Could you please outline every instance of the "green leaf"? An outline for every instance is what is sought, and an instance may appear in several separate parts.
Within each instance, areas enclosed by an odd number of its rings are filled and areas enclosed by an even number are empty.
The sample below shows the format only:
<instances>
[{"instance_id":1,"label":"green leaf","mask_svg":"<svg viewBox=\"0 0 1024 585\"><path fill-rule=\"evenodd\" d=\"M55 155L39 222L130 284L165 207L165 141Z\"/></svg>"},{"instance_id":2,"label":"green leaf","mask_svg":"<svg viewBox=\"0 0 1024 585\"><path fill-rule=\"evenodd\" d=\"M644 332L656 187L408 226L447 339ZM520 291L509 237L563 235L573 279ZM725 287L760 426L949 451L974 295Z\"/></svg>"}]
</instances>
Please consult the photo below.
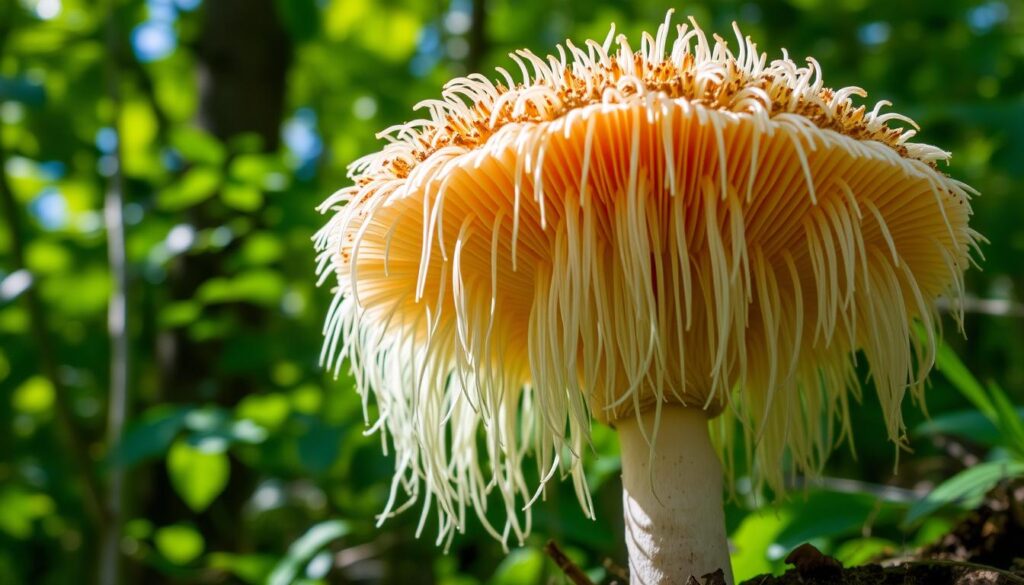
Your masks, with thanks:
<instances>
[{"instance_id":1,"label":"green leaf","mask_svg":"<svg viewBox=\"0 0 1024 585\"><path fill-rule=\"evenodd\" d=\"M816 538L844 536L858 533L871 516L878 513L878 503L875 497L868 494L856 493L844 493L824 490L812 492L805 497L793 496L792 506L794 513L793 518L778 535L774 542L788 551L803 543Z\"/></svg>"},{"instance_id":2,"label":"green leaf","mask_svg":"<svg viewBox=\"0 0 1024 585\"><path fill-rule=\"evenodd\" d=\"M265 154L242 154L233 158L229 168L230 177L234 180L258 188L266 187L268 176L277 173L283 173L287 171L277 156Z\"/></svg>"},{"instance_id":3,"label":"green leaf","mask_svg":"<svg viewBox=\"0 0 1024 585\"><path fill-rule=\"evenodd\" d=\"M227 456L223 451L207 450L194 447L184 440L179 439L172 445L167 457L167 467L171 482L176 491L190 508L196 512L204 511L226 487L231 472Z\"/></svg>"},{"instance_id":4,"label":"green leaf","mask_svg":"<svg viewBox=\"0 0 1024 585\"><path fill-rule=\"evenodd\" d=\"M197 302L189 300L170 303L160 309L158 319L159 325L163 328L173 328L186 326L196 321L201 315L202 306Z\"/></svg>"},{"instance_id":5,"label":"green leaf","mask_svg":"<svg viewBox=\"0 0 1024 585\"><path fill-rule=\"evenodd\" d=\"M199 100L199 83L198 76L194 75L194 55L187 51L177 51L161 60L147 64L147 71L151 77L153 85L153 97L167 119L187 124L194 120Z\"/></svg>"},{"instance_id":6,"label":"green leaf","mask_svg":"<svg viewBox=\"0 0 1024 585\"><path fill-rule=\"evenodd\" d=\"M943 342L939 341L936 353L936 365L939 370L954 386L958 391L989 419L995 423L997 419L996 409L981 383L974 377L952 349ZM919 336L923 334L919 326Z\"/></svg>"},{"instance_id":7,"label":"green leaf","mask_svg":"<svg viewBox=\"0 0 1024 585\"><path fill-rule=\"evenodd\" d=\"M996 408L999 428L1009 448L1019 457L1024 458L1024 418L1013 404L1007 395L997 383L991 382L989 386L989 393Z\"/></svg>"},{"instance_id":8,"label":"green leaf","mask_svg":"<svg viewBox=\"0 0 1024 585\"><path fill-rule=\"evenodd\" d=\"M272 270L252 269L239 274L233 281L233 291L236 299L264 305L272 305L280 302L285 290L285 281L280 274Z\"/></svg>"},{"instance_id":9,"label":"green leaf","mask_svg":"<svg viewBox=\"0 0 1024 585\"><path fill-rule=\"evenodd\" d=\"M36 239L27 245L25 251L25 260L29 269L38 276L57 273L68 270L72 262L72 256L66 247L55 241L48 239Z\"/></svg>"},{"instance_id":10,"label":"green leaf","mask_svg":"<svg viewBox=\"0 0 1024 585\"><path fill-rule=\"evenodd\" d=\"M231 281L224 277L215 276L206 280L199 288L195 295L200 300L205 303L214 303L229 302L234 300L233 290Z\"/></svg>"},{"instance_id":11,"label":"green leaf","mask_svg":"<svg viewBox=\"0 0 1024 585\"><path fill-rule=\"evenodd\" d=\"M275 235L270 232L257 232L246 238L241 250L241 255L243 259L247 264L256 265L262 265L269 264L278 260L284 255L284 246L279 236Z\"/></svg>"},{"instance_id":12,"label":"green leaf","mask_svg":"<svg viewBox=\"0 0 1024 585\"><path fill-rule=\"evenodd\" d=\"M1024 475L1024 462L1014 461L997 461L980 464L965 470L950 478L938 486L927 496L912 506L903 523L905 527L912 525L922 518L947 505L958 504L969 508L978 505L986 492L1005 479Z\"/></svg>"},{"instance_id":13,"label":"green leaf","mask_svg":"<svg viewBox=\"0 0 1024 585\"><path fill-rule=\"evenodd\" d=\"M205 542L201 534L192 526L185 524L176 524L158 529L153 537L156 548L165 559L176 565L188 565L202 554L205 548Z\"/></svg>"},{"instance_id":14,"label":"green leaf","mask_svg":"<svg viewBox=\"0 0 1024 585\"><path fill-rule=\"evenodd\" d=\"M134 518L124 523L123 533L125 537L137 540L142 540L149 539L152 535L154 531L154 527L151 521L145 518Z\"/></svg>"},{"instance_id":15,"label":"green leaf","mask_svg":"<svg viewBox=\"0 0 1024 585\"><path fill-rule=\"evenodd\" d=\"M587 467L586 476L591 490L595 492L609 480L621 476L621 460L619 456L619 441L617 433L612 429L604 425L595 425L591 433L591 442L597 452L606 456L589 458L585 463Z\"/></svg>"},{"instance_id":16,"label":"green leaf","mask_svg":"<svg viewBox=\"0 0 1024 585\"><path fill-rule=\"evenodd\" d=\"M913 432L918 437L929 437L937 435L944 435L962 437L976 443L988 446L996 446L1002 443L1000 432L996 425L978 410L966 410L950 412L934 417L915 428ZM1024 416L1024 409L1018 409L1018 416Z\"/></svg>"},{"instance_id":17,"label":"green leaf","mask_svg":"<svg viewBox=\"0 0 1024 585\"><path fill-rule=\"evenodd\" d=\"M777 557L769 557L768 553L773 549L771 545L792 519L792 513L788 510L761 510L749 514L730 537L730 541L735 549L731 556L735 579L739 582L764 573L770 573L782 566L781 555Z\"/></svg>"},{"instance_id":18,"label":"green leaf","mask_svg":"<svg viewBox=\"0 0 1024 585\"><path fill-rule=\"evenodd\" d=\"M319 386L312 384L303 384L292 390L290 394L290 402L292 410L303 414L310 415L314 414L320 410L323 400L323 393Z\"/></svg>"},{"instance_id":19,"label":"green leaf","mask_svg":"<svg viewBox=\"0 0 1024 585\"><path fill-rule=\"evenodd\" d=\"M606 522L595 521L584 515L579 506L560 505L558 499L549 501L539 501L535 504L534 525L540 534L558 534L564 537L567 541L596 550L606 550L614 547L621 538L621 534L616 531ZM566 491L562 497L572 497ZM563 485L554 489L563 489Z\"/></svg>"},{"instance_id":20,"label":"green leaf","mask_svg":"<svg viewBox=\"0 0 1024 585\"><path fill-rule=\"evenodd\" d=\"M16 539L26 539L32 535L34 521L49 515L55 511L55 506L51 497L45 494L33 492L19 486L12 485L3 488L0 492L0 533L5 533Z\"/></svg>"},{"instance_id":21,"label":"green leaf","mask_svg":"<svg viewBox=\"0 0 1024 585\"><path fill-rule=\"evenodd\" d=\"M903 544L912 548L924 547L936 542L950 532L953 528L955 523L953 519L933 515L922 520L919 527L914 534L912 540Z\"/></svg>"},{"instance_id":22,"label":"green leaf","mask_svg":"<svg viewBox=\"0 0 1024 585\"><path fill-rule=\"evenodd\" d=\"M832 555L845 566L857 566L884 556L891 556L891 551L898 550L900 545L889 540L875 537L866 537L849 540L845 542L836 549Z\"/></svg>"},{"instance_id":23,"label":"green leaf","mask_svg":"<svg viewBox=\"0 0 1024 585\"><path fill-rule=\"evenodd\" d=\"M223 175L219 169L208 166L198 166L185 173L179 181L160 192L157 198L157 204L161 209L169 211L179 211L196 205L210 198L220 186Z\"/></svg>"},{"instance_id":24,"label":"green leaf","mask_svg":"<svg viewBox=\"0 0 1024 585\"><path fill-rule=\"evenodd\" d=\"M215 432L224 427L228 422L230 417L227 411L222 408L214 406L208 406L200 408L194 409L187 413L185 422L187 427L191 430L197 432Z\"/></svg>"},{"instance_id":25,"label":"green leaf","mask_svg":"<svg viewBox=\"0 0 1024 585\"><path fill-rule=\"evenodd\" d=\"M40 415L48 413L54 404L55 396L53 385L45 377L36 375L30 378L23 383L14 391L11 399L14 409L22 413L33 415Z\"/></svg>"},{"instance_id":26,"label":"green leaf","mask_svg":"<svg viewBox=\"0 0 1024 585\"><path fill-rule=\"evenodd\" d=\"M262 305L272 305L280 302L285 290L285 280L279 273L268 269L258 268L245 271L232 279L221 277L210 278L200 286L196 296L208 304L238 301L245 301Z\"/></svg>"},{"instance_id":27,"label":"green leaf","mask_svg":"<svg viewBox=\"0 0 1024 585\"><path fill-rule=\"evenodd\" d=\"M225 205L242 212L250 212L257 211L262 205L264 200L262 192L257 188L250 185L233 183L228 183L224 187L221 192L220 196Z\"/></svg>"},{"instance_id":28,"label":"green leaf","mask_svg":"<svg viewBox=\"0 0 1024 585\"><path fill-rule=\"evenodd\" d=\"M251 394L242 399L235 408L236 417L242 420L250 420L264 428L274 430L280 427L290 414L290 406L287 397L279 393L271 393L267 394Z\"/></svg>"},{"instance_id":29,"label":"green leaf","mask_svg":"<svg viewBox=\"0 0 1024 585\"><path fill-rule=\"evenodd\" d=\"M1000 437L999 442L1005 444L1018 455L1024 457L1024 422L1016 409L1005 393L996 383L990 383L987 391L982 385L970 372L951 348L939 341L936 358L937 367L963 396L971 402L998 430ZM917 334L923 337L925 334L919 325Z\"/></svg>"},{"instance_id":30,"label":"green leaf","mask_svg":"<svg viewBox=\"0 0 1024 585\"><path fill-rule=\"evenodd\" d=\"M0 103L5 102L20 102L27 105L34 106L42 105L46 99L44 86L37 81L30 80L25 78L15 78L0 76Z\"/></svg>"},{"instance_id":31,"label":"green leaf","mask_svg":"<svg viewBox=\"0 0 1024 585\"><path fill-rule=\"evenodd\" d=\"M416 43L422 23L418 15L411 11L394 7L386 13L374 9L374 2L359 1L333 0L325 6L323 19L326 36L333 40L345 40L353 37L360 47L373 56L394 62L399 62L409 57L415 51Z\"/></svg>"},{"instance_id":32,"label":"green leaf","mask_svg":"<svg viewBox=\"0 0 1024 585\"><path fill-rule=\"evenodd\" d=\"M936 362L939 369L962 395L966 398L998 429L1001 443L1006 443L1017 455L1024 456L1024 421L1005 393L996 383L990 383L988 390L975 378L948 345L940 342L937 351ZM918 334L923 336L925 334L919 329Z\"/></svg>"},{"instance_id":33,"label":"green leaf","mask_svg":"<svg viewBox=\"0 0 1024 585\"><path fill-rule=\"evenodd\" d=\"M227 572L250 585L265 585L268 576L274 568L278 561L276 557L268 555L248 554L244 555L218 552L208 555L207 562L209 567Z\"/></svg>"},{"instance_id":34,"label":"green leaf","mask_svg":"<svg viewBox=\"0 0 1024 585\"><path fill-rule=\"evenodd\" d=\"M516 585L536 583L541 583L543 574L545 557L540 551L532 548L522 548L511 551L497 568L489 583L493 585Z\"/></svg>"},{"instance_id":35,"label":"green leaf","mask_svg":"<svg viewBox=\"0 0 1024 585\"><path fill-rule=\"evenodd\" d=\"M108 457L108 463L115 466L130 467L144 460L162 455L167 451L172 442L184 426L190 407L159 406L150 409L127 428L118 445L114 446Z\"/></svg>"},{"instance_id":36,"label":"green leaf","mask_svg":"<svg viewBox=\"0 0 1024 585\"><path fill-rule=\"evenodd\" d=\"M11 32L11 53L42 54L53 54L59 51L68 44L68 31L61 28L42 24L32 26L23 26Z\"/></svg>"},{"instance_id":37,"label":"green leaf","mask_svg":"<svg viewBox=\"0 0 1024 585\"><path fill-rule=\"evenodd\" d=\"M341 440L344 430L342 426L328 425L315 418L311 418L310 428L298 439L298 453L301 464L315 473L325 473L336 460L340 449Z\"/></svg>"},{"instance_id":38,"label":"green leaf","mask_svg":"<svg viewBox=\"0 0 1024 585\"><path fill-rule=\"evenodd\" d=\"M313 556L331 542L349 533L351 528L346 522L339 520L332 520L323 522L313 526L301 537L290 546L286 555L276 566L267 581L267 585L288 585L293 583L300 570L306 565Z\"/></svg>"},{"instance_id":39,"label":"green leaf","mask_svg":"<svg viewBox=\"0 0 1024 585\"><path fill-rule=\"evenodd\" d=\"M203 163L215 166L221 165L225 160L227 153L226 149L220 141L208 133L198 128L190 126L179 126L172 131L170 137L170 144L177 149L186 160L196 163Z\"/></svg>"},{"instance_id":40,"label":"green leaf","mask_svg":"<svg viewBox=\"0 0 1024 585\"><path fill-rule=\"evenodd\" d=\"M183 431L189 431L185 439L189 445L205 453L223 451L228 445L236 443L256 444L266 440L268 430L250 420L233 420L230 414L222 408L210 407L195 408L190 406L158 406L149 410L127 428L119 444L112 449L106 458L109 465L130 467L143 461L166 453L174 440Z\"/></svg>"},{"instance_id":41,"label":"green leaf","mask_svg":"<svg viewBox=\"0 0 1024 585\"><path fill-rule=\"evenodd\" d=\"M132 98L125 101L121 107L117 130L124 173L128 176L142 178L151 178L161 173L162 167L156 148L159 125L157 116L149 102L143 99Z\"/></svg>"},{"instance_id":42,"label":"green leaf","mask_svg":"<svg viewBox=\"0 0 1024 585\"><path fill-rule=\"evenodd\" d=\"M257 444L265 440L268 434L266 429L251 420L233 420L230 412L222 408L213 406L208 406L188 412L185 420L185 427L191 431L187 438L189 444L204 452L218 452L223 451L229 446L236 443Z\"/></svg>"}]
</instances>

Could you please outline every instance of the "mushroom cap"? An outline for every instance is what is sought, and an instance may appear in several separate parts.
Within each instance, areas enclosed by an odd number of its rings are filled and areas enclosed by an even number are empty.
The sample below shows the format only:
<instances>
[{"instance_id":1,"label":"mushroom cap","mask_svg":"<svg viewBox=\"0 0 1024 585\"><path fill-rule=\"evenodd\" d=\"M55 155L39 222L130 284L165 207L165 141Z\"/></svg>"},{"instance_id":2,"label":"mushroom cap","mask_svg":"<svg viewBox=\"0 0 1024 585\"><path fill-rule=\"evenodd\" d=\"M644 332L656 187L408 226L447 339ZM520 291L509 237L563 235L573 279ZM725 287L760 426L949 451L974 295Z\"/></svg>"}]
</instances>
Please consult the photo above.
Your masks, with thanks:
<instances>
[{"instance_id":1,"label":"mushroom cap","mask_svg":"<svg viewBox=\"0 0 1024 585\"><path fill-rule=\"evenodd\" d=\"M440 99L422 102L430 117L381 132L389 144L349 167L354 184L332 195L320 209L332 217L316 237L321 281L336 276L336 296L325 325L324 361L336 371L346 357L365 402L375 396L378 429L396 449L395 485L382 519L412 503L422 490L441 515L440 543L464 528L468 507L501 542L529 531L529 505L558 471L571 476L584 511L593 514L581 466L593 417L605 423L673 403L704 409L715 419L715 437L725 454L737 440L748 446L754 478L780 490L785 455L801 473L815 474L837 442L850 435L848 406L861 396L855 357L863 354L893 442L902 440L901 400L908 393L921 400L938 324L933 301L942 294L962 295L963 275L979 236L968 227L970 188L936 169L950 154L910 140L916 125L904 116L852 104L860 88L827 89L815 60L800 67L785 54L772 62L736 29L737 53L718 35L710 42L698 27L678 26L671 42L671 11L654 37L645 33L638 52L612 30L604 43L558 46L558 55L541 58L525 50L510 55L522 71L520 81L499 67L501 83L476 74L447 83ZM507 513L502 531L486 517L488 497L499 497ZM521 470L529 453L539 469L539 485L529 486ZM411 496L398 503L400 487Z\"/></svg>"}]
</instances>

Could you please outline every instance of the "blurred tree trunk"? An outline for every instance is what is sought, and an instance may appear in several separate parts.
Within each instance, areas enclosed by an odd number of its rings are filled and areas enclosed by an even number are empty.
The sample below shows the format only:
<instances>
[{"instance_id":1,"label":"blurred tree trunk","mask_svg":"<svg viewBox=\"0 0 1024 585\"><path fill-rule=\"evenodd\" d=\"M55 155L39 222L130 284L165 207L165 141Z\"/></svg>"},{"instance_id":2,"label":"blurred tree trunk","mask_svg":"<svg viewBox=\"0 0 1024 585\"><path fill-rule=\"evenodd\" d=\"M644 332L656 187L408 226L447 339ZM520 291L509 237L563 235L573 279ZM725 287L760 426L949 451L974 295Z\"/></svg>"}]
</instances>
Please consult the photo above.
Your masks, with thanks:
<instances>
[{"instance_id":1,"label":"blurred tree trunk","mask_svg":"<svg viewBox=\"0 0 1024 585\"><path fill-rule=\"evenodd\" d=\"M108 446L121 444L123 429L129 415L129 375L131 358L129 332L128 294L129 282L124 217L124 178L122 172L122 156L120 142L113 152L115 163L114 171L108 179L104 201L104 224L107 236L107 253L112 285L108 305L107 323L110 345L106 440ZM98 582L102 585L118 585L121 581L121 546L124 505L125 475L123 467L115 466L108 471L104 506L106 517L100 539ZM118 54L121 33L117 23L116 4L111 2L107 15L106 34L106 48L108 55L105 75L108 96L114 105L115 120L121 118L120 72Z\"/></svg>"},{"instance_id":2,"label":"blurred tree trunk","mask_svg":"<svg viewBox=\"0 0 1024 585\"><path fill-rule=\"evenodd\" d=\"M275 0L207 0L204 4L204 20L197 46L200 103L196 124L231 147L232 139L244 135L259 136L264 153L278 149L286 91L286 78L292 55L292 44L275 7ZM160 368L162 401L194 404L214 402L231 407L242 397L267 383L253 374L220 375L219 361L224 347L217 340L199 342L190 337L187 327L161 333L156 348ZM194 521L206 539L207 550L244 551L246 535L233 523L243 515L242 509L257 480L251 469L233 462L228 488L219 496L215 514L202 513ZM191 299L208 278L227 275L226 256L233 246L223 250L178 256L169 270L165 289L170 301ZM159 527L189 514L172 488L162 463L155 467L144 514ZM243 327L257 328L271 318L271 309L245 304L231 304L217 307L217 314ZM237 215L225 211L216 198L192 210L189 220L197 231L222 226ZM138 582L157 583L165 578L153 573ZM258 211L251 221L259 224Z\"/></svg>"},{"instance_id":3,"label":"blurred tree trunk","mask_svg":"<svg viewBox=\"0 0 1024 585\"><path fill-rule=\"evenodd\" d=\"M285 94L286 75L291 59L291 43L282 25L273 0L211 0L206 3L206 14L199 47L201 61L199 70L201 99L199 122L202 127L225 142L242 133L255 133L262 139L265 151L274 151L278 146Z\"/></svg>"},{"instance_id":4,"label":"blurred tree trunk","mask_svg":"<svg viewBox=\"0 0 1024 585\"><path fill-rule=\"evenodd\" d=\"M487 36L487 0L473 0L471 16L471 27L469 31L469 52L466 61L467 73L480 72L481 66L489 48L489 40Z\"/></svg>"}]
</instances>

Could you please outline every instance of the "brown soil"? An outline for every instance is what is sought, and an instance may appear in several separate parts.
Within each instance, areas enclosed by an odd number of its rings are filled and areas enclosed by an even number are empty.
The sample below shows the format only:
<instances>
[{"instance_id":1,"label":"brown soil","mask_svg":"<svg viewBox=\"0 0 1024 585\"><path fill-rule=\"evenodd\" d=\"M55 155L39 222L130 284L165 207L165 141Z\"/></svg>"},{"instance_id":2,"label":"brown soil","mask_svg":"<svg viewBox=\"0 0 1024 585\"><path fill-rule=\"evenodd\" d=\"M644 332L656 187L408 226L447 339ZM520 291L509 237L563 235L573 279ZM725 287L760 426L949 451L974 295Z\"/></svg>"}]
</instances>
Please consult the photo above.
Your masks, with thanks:
<instances>
[{"instance_id":1,"label":"brown soil","mask_svg":"<svg viewBox=\"0 0 1024 585\"><path fill-rule=\"evenodd\" d=\"M824 555L808 544L798 547L785 560L794 567L781 576L762 575L745 581L742 585L1024 585L1024 481L1001 486L989 493L984 503L935 543L919 551L915 555L899 559L883 560L878 563L845 568L836 560ZM715 585L716 577L709 575L704 578L704 585Z\"/></svg>"}]
</instances>

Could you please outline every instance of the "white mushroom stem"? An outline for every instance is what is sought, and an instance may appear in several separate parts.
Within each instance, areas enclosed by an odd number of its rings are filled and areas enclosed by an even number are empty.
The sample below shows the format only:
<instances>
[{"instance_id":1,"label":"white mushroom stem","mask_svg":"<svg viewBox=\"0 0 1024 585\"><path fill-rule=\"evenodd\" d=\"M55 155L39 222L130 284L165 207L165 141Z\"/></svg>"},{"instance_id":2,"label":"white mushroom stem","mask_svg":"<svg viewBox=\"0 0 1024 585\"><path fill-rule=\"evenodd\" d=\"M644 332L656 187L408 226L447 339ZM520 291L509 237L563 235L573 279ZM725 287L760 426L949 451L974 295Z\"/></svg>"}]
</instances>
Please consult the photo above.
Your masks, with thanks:
<instances>
[{"instance_id":1,"label":"white mushroom stem","mask_svg":"<svg viewBox=\"0 0 1024 585\"><path fill-rule=\"evenodd\" d=\"M667 405L662 408L657 435L653 434L655 415L650 412L616 421L621 447L625 534L632 585L684 584L691 575L697 578L722 568L728 585L733 584L724 519L722 488L722 467L709 438L707 413L698 409Z\"/></svg>"}]
</instances>

